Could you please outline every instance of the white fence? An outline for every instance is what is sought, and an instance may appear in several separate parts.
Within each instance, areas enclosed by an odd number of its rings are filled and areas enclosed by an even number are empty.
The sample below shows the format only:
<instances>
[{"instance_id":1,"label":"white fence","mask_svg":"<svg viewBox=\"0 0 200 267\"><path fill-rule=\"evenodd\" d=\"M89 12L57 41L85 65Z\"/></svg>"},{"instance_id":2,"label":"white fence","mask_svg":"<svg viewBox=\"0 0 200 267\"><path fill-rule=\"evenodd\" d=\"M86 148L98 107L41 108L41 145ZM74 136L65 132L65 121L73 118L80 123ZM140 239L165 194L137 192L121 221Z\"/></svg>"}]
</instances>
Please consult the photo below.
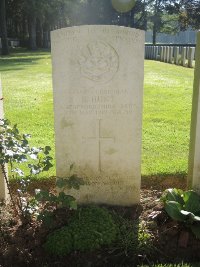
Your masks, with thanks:
<instances>
[{"instance_id":1,"label":"white fence","mask_svg":"<svg viewBox=\"0 0 200 267\"><path fill-rule=\"evenodd\" d=\"M195 47L191 47L189 46L185 47L181 46L152 46L146 45L145 48L145 59L156 60L163 62L179 65L190 68L194 67L195 53Z\"/></svg>"}]
</instances>

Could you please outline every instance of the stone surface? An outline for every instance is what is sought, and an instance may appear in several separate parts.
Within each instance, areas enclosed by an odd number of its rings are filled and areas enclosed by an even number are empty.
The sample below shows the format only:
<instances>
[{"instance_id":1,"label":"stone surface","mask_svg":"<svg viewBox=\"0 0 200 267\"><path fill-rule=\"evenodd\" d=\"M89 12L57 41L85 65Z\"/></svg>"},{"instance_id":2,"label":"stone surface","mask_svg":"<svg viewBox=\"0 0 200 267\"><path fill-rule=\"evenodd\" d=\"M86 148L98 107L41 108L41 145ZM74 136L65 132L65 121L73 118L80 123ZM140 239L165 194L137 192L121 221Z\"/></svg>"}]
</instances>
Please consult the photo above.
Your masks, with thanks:
<instances>
[{"instance_id":1,"label":"stone surface","mask_svg":"<svg viewBox=\"0 0 200 267\"><path fill-rule=\"evenodd\" d=\"M189 48L188 57L188 67L191 68L193 67L193 64L195 52L195 48L191 47Z\"/></svg>"},{"instance_id":2,"label":"stone surface","mask_svg":"<svg viewBox=\"0 0 200 267\"><path fill-rule=\"evenodd\" d=\"M173 61L173 48L174 50L173 46L170 46L169 51L169 63L171 63L172 65Z\"/></svg>"},{"instance_id":3,"label":"stone surface","mask_svg":"<svg viewBox=\"0 0 200 267\"><path fill-rule=\"evenodd\" d=\"M116 26L102 26L92 25L68 28L53 31L51 35L52 46L53 79L55 120L57 177L67 177L70 173L70 165L75 164L72 172L85 179L85 185L78 191L67 191L72 194L82 203L102 203L114 205L130 206L139 202L141 170L142 113L144 48L144 32L139 30Z\"/></svg>"},{"instance_id":4,"label":"stone surface","mask_svg":"<svg viewBox=\"0 0 200 267\"><path fill-rule=\"evenodd\" d=\"M186 47L184 47L182 48L181 59L181 65L185 67L186 65L186 54L187 50L186 52Z\"/></svg>"},{"instance_id":5,"label":"stone surface","mask_svg":"<svg viewBox=\"0 0 200 267\"><path fill-rule=\"evenodd\" d=\"M160 61L164 61L164 47L162 45L160 55Z\"/></svg>"},{"instance_id":6,"label":"stone surface","mask_svg":"<svg viewBox=\"0 0 200 267\"><path fill-rule=\"evenodd\" d=\"M166 47L166 51L165 62L168 63L169 63L169 51L170 47L168 46Z\"/></svg>"},{"instance_id":7,"label":"stone surface","mask_svg":"<svg viewBox=\"0 0 200 267\"><path fill-rule=\"evenodd\" d=\"M1 168L0 169L0 199L7 200L8 198L8 193L7 189L3 176ZM3 96L2 89L1 78L0 81L0 117L2 120L3 116ZM7 167L6 170L7 172Z\"/></svg>"},{"instance_id":8,"label":"stone surface","mask_svg":"<svg viewBox=\"0 0 200 267\"><path fill-rule=\"evenodd\" d=\"M167 53L166 49L167 51L166 46L164 46L163 53L163 62L166 62L166 54L167 56L166 51Z\"/></svg>"},{"instance_id":9,"label":"stone surface","mask_svg":"<svg viewBox=\"0 0 200 267\"><path fill-rule=\"evenodd\" d=\"M196 190L200 193L200 32L198 32L197 35L197 41L195 57L195 63L194 84L193 94L192 109L191 123L190 142L189 162L188 173L188 184L189 188L192 188Z\"/></svg>"},{"instance_id":10,"label":"stone surface","mask_svg":"<svg viewBox=\"0 0 200 267\"><path fill-rule=\"evenodd\" d=\"M175 50L174 63L177 65L179 65L179 46L178 48L176 45Z\"/></svg>"}]
</instances>

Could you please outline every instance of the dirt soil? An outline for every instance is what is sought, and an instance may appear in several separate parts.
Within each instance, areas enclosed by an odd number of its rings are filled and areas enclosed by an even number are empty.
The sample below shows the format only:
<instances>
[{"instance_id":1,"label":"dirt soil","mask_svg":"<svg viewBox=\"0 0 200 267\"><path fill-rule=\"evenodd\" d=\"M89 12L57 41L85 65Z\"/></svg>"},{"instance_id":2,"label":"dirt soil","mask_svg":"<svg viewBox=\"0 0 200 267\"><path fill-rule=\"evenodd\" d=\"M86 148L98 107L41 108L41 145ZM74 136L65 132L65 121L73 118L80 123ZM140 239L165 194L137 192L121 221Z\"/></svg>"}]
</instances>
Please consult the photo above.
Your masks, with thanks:
<instances>
[{"instance_id":1,"label":"dirt soil","mask_svg":"<svg viewBox=\"0 0 200 267\"><path fill-rule=\"evenodd\" d=\"M69 266L85 266L134 266L141 264L163 262L196 262L200 261L200 240L196 239L190 231L169 219L158 199L159 199L164 189L174 187L186 189L186 180L183 178L172 178L168 177L160 179L157 177L151 177L147 180L143 179L142 183L141 198L141 204L136 207L130 208L117 208L118 213L124 213L124 211L128 211L132 220L137 220L139 215L140 222L144 221L153 237L154 252L145 258L138 254L138 259L126 257L125 255L121 256L112 255L105 250L97 251L90 253L81 253L77 252L65 257L60 258L56 257L52 258L44 251L42 246L48 233L66 224L70 215L65 209L54 211L56 219L50 228L45 227L42 223L38 222L26 223L23 224L15 218L9 208L0 207L0 267L22 267L26 266L30 267ZM54 189L54 179L51 182L45 181L39 186L35 181L29 188L30 192L33 192L34 188ZM13 182L13 193L19 185L14 184Z\"/></svg>"}]
</instances>

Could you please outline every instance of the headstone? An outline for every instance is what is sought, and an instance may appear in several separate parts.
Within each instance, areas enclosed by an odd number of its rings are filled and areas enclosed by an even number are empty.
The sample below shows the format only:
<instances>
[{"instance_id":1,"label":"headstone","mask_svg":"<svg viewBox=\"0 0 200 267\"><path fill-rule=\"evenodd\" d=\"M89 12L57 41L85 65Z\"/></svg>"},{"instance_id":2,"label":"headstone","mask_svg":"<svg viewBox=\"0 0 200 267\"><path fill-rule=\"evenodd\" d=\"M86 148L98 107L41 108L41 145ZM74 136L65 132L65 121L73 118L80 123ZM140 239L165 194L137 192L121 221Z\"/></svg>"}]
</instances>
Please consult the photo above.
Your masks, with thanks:
<instances>
[{"instance_id":1,"label":"headstone","mask_svg":"<svg viewBox=\"0 0 200 267\"><path fill-rule=\"evenodd\" d=\"M166 47L166 51L165 62L168 63L169 63L169 46Z\"/></svg>"},{"instance_id":2,"label":"headstone","mask_svg":"<svg viewBox=\"0 0 200 267\"><path fill-rule=\"evenodd\" d=\"M173 46L170 46L169 51L169 63L171 63L172 65L173 61Z\"/></svg>"},{"instance_id":3,"label":"headstone","mask_svg":"<svg viewBox=\"0 0 200 267\"><path fill-rule=\"evenodd\" d=\"M0 200L8 200L9 196L8 197L8 192L6 184L3 176L2 170L0 167ZM2 91L1 78L0 80L0 119L3 119L3 95ZM7 171L7 166L6 168L6 173Z\"/></svg>"},{"instance_id":4,"label":"headstone","mask_svg":"<svg viewBox=\"0 0 200 267\"><path fill-rule=\"evenodd\" d=\"M151 46L151 59L154 60L154 46Z\"/></svg>"},{"instance_id":5,"label":"headstone","mask_svg":"<svg viewBox=\"0 0 200 267\"><path fill-rule=\"evenodd\" d=\"M148 46L145 46L145 59L148 59Z\"/></svg>"},{"instance_id":6,"label":"headstone","mask_svg":"<svg viewBox=\"0 0 200 267\"><path fill-rule=\"evenodd\" d=\"M179 65L179 48L177 45L175 48L175 51L174 54L175 52L174 59L175 57L174 62L176 65Z\"/></svg>"},{"instance_id":7,"label":"headstone","mask_svg":"<svg viewBox=\"0 0 200 267\"><path fill-rule=\"evenodd\" d=\"M158 56L158 46L155 46L154 49L154 60L157 60Z\"/></svg>"},{"instance_id":8,"label":"headstone","mask_svg":"<svg viewBox=\"0 0 200 267\"><path fill-rule=\"evenodd\" d=\"M188 67L191 68L193 67L193 63L195 52L195 48L194 47L190 47L189 49L188 56Z\"/></svg>"},{"instance_id":9,"label":"headstone","mask_svg":"<svg viewBox=\"0 0 200 267\"><path fill-rule=\"evenodd\" d=\"M74 164L74 173L85 180L85 185L78 190L66 191L77 198L80 203L103 203L113 205L130 206L139 202L141 167L142 106L144 55L144 31L125 27L96 25L84 26L67 28L53 31L51 35L52 46L53 79L55 120L57 177L66 177L70 175L70 165Z\"/></svg>"},{"instance_id":10,"label":"headstone","mask_svg":"<svg viewBox=\"0 0 200 267\"><path fill-rule=\"evenodd\" d=\"M146 49L146 59L149 59L149 48L151 47L147 46L146 47L145 51Z\"/></svg>"},{"instance_id":11,"label":"headstone","mask_svg":"<svg viewBox=\"0 0 200 267\"><path fill-rule=\"evenodd\" d=\"M166 46L164 46L163 51L163 60L161 60L165 62L166 60Z\"/></svg>"},{"instance_id":12,"label":"headstone","mask_svg":"<svg viewBox=\"0 0 200 267\"><path fill-rule=\"evenodd\" d=\"M154 51L155 47L153 45L151 48L151 59L154 60Z\"/></svg>"},{"instance_id":13,"label":"headstone","mask_svg":"<svg viewBox=\"0 0 200 267\"><path fill-rule=\"evenodd\" d=\"M200 194L200 32L198 32L197 35L196 56L195 66L193 95L192 108L191 123L190 140L189 164L188 171L188 187L198 191Z\"/></svg>"},{"instance_id":14,"label":"headstone","mask_svg":"<svg viewBox=\"0 0 200 267\"><path fill-rule=\"evenodd\" d=\"M149 60L151 55L150 54L151 50L151 46L148 46L148 58Z\"/></svg>"},{"instance_id":15,"label":"headstone","mask_svg":"<svg viewBox=\"0 0 200 267\"><path fill-rule=\"evenodd\" d=\"M182 48L181 59L181 65L185 67L186 65L186 47L184 47Z\"/></svg>"},{"instance_id":16,"label":"headstone","mask_svg":"<svg viewBox=\"0 0 200 267\"><path fill-rule=\"evenodd\" d=\"M161 46L160 57L160 61L163 61L164 57L164 48L165 47Z\"/></svg>"}]
</instances>

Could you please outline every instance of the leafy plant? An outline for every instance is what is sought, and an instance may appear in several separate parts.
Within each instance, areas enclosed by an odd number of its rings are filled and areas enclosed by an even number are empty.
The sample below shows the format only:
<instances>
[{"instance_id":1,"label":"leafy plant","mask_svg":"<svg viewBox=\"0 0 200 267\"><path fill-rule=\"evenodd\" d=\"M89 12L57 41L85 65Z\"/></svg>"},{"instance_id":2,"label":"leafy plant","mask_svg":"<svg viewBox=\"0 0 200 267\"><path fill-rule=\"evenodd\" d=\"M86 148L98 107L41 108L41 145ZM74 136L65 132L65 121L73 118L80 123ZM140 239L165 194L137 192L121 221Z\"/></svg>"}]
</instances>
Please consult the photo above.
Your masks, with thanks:
<instances>
[{"instance_id":1,"label":"leafy plant","mask_svg":"<svg viewBox=\"0 0 200 267\"><path fill-rule=\"evenodd\" d=\"M22 220L28 217L37 207L35 200L27 198L27 186L30 181L30 178L44 171L48 171L52 166L51 162L52 158L48 155L51 149L48 145L44 148L30 147L28 140L31 136L28 134L20 134L18 128L17 130L17 125L12 126L8 120L4 119L0 119L0 166L10 195L11 201L17 215L19 215ZM11 173L13 178L17 178L20 177L21 181L21 189L18 190L18 197L17 201L14 201L9 182L8 175L6 171L6 163L10 166ZM27 167L29 171L28 179L25 179L25 174L23 170L19 168L19 165L23 163L27 163Z\"/></svg>"},{"instance_id":2,"label":"leafy plant","mask_svg":"<svg viewBox=\"0 0 200 267\"><path fill-rule=\"evenodd\" d=\"M50 225L53 219L52 208L53 207L58 208L67 208L71 210L76 210L77 208L77 204L76 199L72 196L65 193L64 190L74 188L72 189L78 190L82 184L83 185L84 185L84 181L83 179L78 177L78 176L74 174L66 178L58 178L56 182L57 189L58 187L60 191L58 194L49 193L51 192L38 189L36 190L35 195L35 199L39 204L43 203L43 205L41 211L36 213L37 217L38 220L42 220L44 222L48 225ZM49 210L49 207L51 207L51 210Z\"/></svg>"},{"instance_id":3,"label":"leafy plant","mask_svg":"<svg viewBox=\"0 0 200 267\"><path fill-rule=\"evenodd\" d=\"M106 245L110 245L117 237L117 228L114 222L110 213L106 209L98 207L93 206L89 207L83 207L78 209L74 215L70 220L68 225L56 231L48 236L46 242L44 246L47 251L51 254L58 255L65 255L72 251L92 251Z\"/></svg>"},{"instance_id":4,"label":"leafy plant","mask_svg":"<svg viewBox=\"0 0 200 267\"><path fill-rule=\"evenodd\" d=\"M161 201L163 201L165 210L171 218L177 221L182 222L188 227L189 227L197 238L200 238L200 197L195 191L191 190L187 191L183 191L175 188L176 189L167 189L161 198Z\"/></svg>"},{"instance_id":5,"label":"leafy plant","mask_svg":"<svg viewBox=\"0 0 200 267\"><path fill-rule=\"evenodd\" d=\"M139 255L144 258L148 255L152 254L154 248L152 240L153 242L153 237L149 231L145 223L143 222L139 222L139 220L134 220L134 221L127 218L125 218L120 215L116 213L113 213L114 220L116 225L117 225L118 230L117 239L115 245L113 246L116 249L115 254L119 254L121 259L121 255L124 255L124 257L131 258L133 259Z\"/></svg>"}]
</instances>

